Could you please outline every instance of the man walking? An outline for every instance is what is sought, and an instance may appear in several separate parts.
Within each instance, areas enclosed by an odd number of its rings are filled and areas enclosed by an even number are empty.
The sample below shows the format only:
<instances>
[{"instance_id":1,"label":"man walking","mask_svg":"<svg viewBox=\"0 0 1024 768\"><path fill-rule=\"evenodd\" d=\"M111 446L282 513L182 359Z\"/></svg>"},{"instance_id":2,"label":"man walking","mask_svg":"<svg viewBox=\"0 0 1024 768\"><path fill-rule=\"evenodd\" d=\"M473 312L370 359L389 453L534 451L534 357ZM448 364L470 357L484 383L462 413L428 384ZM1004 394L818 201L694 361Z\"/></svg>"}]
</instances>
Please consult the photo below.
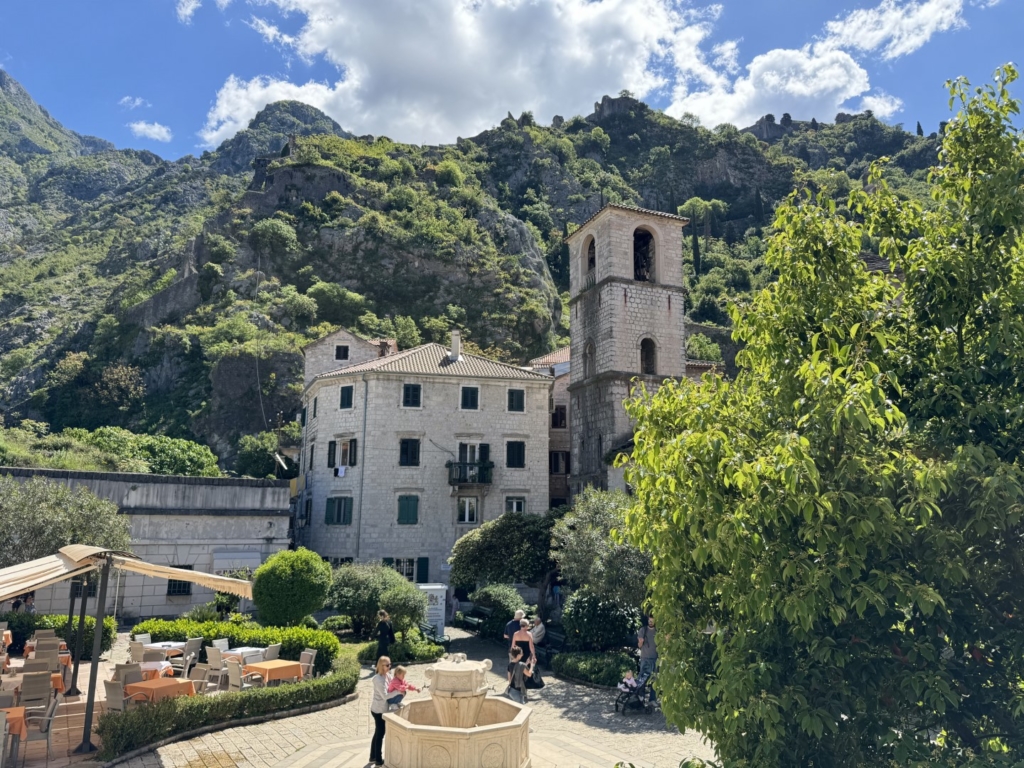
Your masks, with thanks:
<instances>
[{"instance_id":1,"label":"man walking","mask_svg":"<svg viewBox=\"0 0 1024 768\"><path fill-rule=\"evenodd\" d=\"M647 624L643 626L638 634L638 646L640 650L640 679L645 679L655 672L658 658L658 653L656 643L656 636L655 620L653 616L648 616ZM652 702L656 701L656 695L653 688L650 688L650 698Z\"/></svg>"},{"instance_id":2,"label":"man walking","mask_svg":"<svg viewBox=\"0 0 1024 768\"><path fill-rule=\"evenodd\" d=\"M517 610L514 615L514 618L507 623L504 632L504 638L510 647L513 643L512 638L520 629L520 622L524 617L526 613L522 610Z\"/></svg>"}]
</instances>

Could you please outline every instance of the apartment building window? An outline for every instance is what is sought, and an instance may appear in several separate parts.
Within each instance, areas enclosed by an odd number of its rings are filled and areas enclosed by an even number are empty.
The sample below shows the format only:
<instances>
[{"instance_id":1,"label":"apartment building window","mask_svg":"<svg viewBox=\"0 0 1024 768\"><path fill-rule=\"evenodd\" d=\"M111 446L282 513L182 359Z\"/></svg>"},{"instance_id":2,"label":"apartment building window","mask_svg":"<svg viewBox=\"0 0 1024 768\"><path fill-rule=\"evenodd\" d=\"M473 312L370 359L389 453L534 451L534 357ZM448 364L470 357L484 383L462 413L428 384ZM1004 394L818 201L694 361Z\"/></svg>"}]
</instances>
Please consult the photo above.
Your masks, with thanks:
<instances>
[{"instance_id":1,"label":"apartment building window","mask_svg":"<svg viewBox=\"0 0 1024 768\"><path fill-rule=\"evenodd\" d=\"M563 497L552 497L550 500L550 508L553 509L563 506L567 505L567 499Z\"/></svg>"},{"instance_id":2,"label":"apartment building window","mask_svg":"<svg viewBox=\"0 0 1024 768\"><path fill-rule=\"evenodd\" d=\"M524 513L526 510L526 498L521 496L508 496L505 500L505 509L506 513L513 512Z\"/></svg>"},{"instance_id":3,"label":"apartment building window","mask_svg":"<svg viewBox=\"0 0 1024 768\"><path fill-rule=\"evenodd\" d=\"M404 495L398 497L398 524L407 525L414 525L418 523L418 507L419 497L415 495Z\"/></svg>"},{"instance_id":4,"label":"apartment building window","mask_svg":"<svg viewBox=\"0 0 1024 768\"><path fill-rule=\"evenodd\" d=\"M525 441L509 441L506 445L506 468L525 468Z\"/></svg>"},{"instance_id":5,"label":"apartment building window","mask_svg":"<svg viewBox=\"0 0 1024 768\"><path fill-rule=\"evenodd\" d=\"M77 579L72 582L72 595L75 600L82 598L82 583ZM87 588L86 593L89 598L96 598L97 585L95 580L90 580Z\"/></svg>"},{"instance_id":6,"label":"apartment building window","mask_svg":"<svg viewBox=\"0 0 1024 768\"><path fill-rule=\"evenodd\" d=\"M551 415L551 428L556 429L567 429L567 407L564 405L555 405Z\"/></svg>"},{"instance_id":7,"label":"apartment building window","mask_svg":"<svg viewBox=\"0 0 1024 768\"><path fill-rule=\"evenodd\" d=\"M313 403L313 410L312 417L315 419L317 416L317 410L318 398L315 397Z\"/></svg>"},{"instance_id":8,"label":"apartment building window","mask_svg":"<svg viewBox=\"0 0 1024 768\"><path fill-rule=\"evenodd\" d=\"M402 404L404 408L421 408L421 384L403 384L403 397Z\"/></svg>"},{"instance_id":9,"label":"apartment building window","mask_svg":"<svg viewBox=\"0 0 1024 768\"><path fill-rule=\"evenodd\" d=\"M353 501L352 497L335 497L326 499L325 524L330 525L351 525L352 521L352 517Z\"/></svg>"},{"instance_id":10,"label":"apartment building window","mask_svg":"<svg viewBox=\"0 0 1024 768\"><path fill-rule=\"evenodd\" d=\"M353 409L353 404L354 386L352 385L342 386L340 390L340 409Z\"/></svg>"},{"instance_id":11,"label":"apartment building window","mask_svg":"<svg viewBox=\"0 0 1024 768\"><path fill-rule=\"evenodd\" d=\"M426 583L429 579L429 558L425 557L420 557L416 558L384 558L383 561L385 565L392 567L404 576L407 580L419 583Z\"/></svg>"},{"instance_id":12,"label":"apartment building window","mask_svg":"<svg viewBox=\"0 0 1024 768\"><path fill-rule=\"evenodd\" d=\"M393 567L409 581L413 581L415 577L415 558L395 558L393 562Z\"/></svg>"},{"instance_id":13,"label":"apartment building window","mask_svg":"<svg viewBox=\"0 0 1024 768\"><path fill-rule=\"evenodd\" d=\"M339 445L340 456L339 457L339 466L357 466L357 439L353 438L352 439L341 441Z\"/></svg>"},{"instance_id":14,"label":"apartment building window","mask_svg":"<svg viewBox=\"0 0 1024 768\"><path fill-rule=\"evenodd\" d=\"M401 439L400 444L399 466L420 466L420 439Z\"/></svg>"},{"instance_id":15,"label":"apartment building window","mask_svg":"<svg viewBox=\"0 0 1024 768\"><path fill-rule=\"evenodd\" d=\"M192 593L192 582L172 579L169 579L167 586L167 596L190 596ZM174 565L173 567L185 570L193 570L193 565Z\"/></svg>"},{"instance_id":16,"label":"apartment building window","mask_svg":"<svg viewBox=\"0 0 1024 768\"><path fill-rule=\"evenodd\" d=\"M570 474L570 453L566 451L553 451L549 453L550 475L566 475Z\"/></svg>"},{"instance_id":17,"label":"apartment building window","mask_svg":"<svg viewBox=\"0 0 1024 768\"><path fill-rule=\"evenodd\" d=\"M478 497L458 497L458 513L457 522L460 524L474 524L478 522Z\"/></svg>"},{"instance_id":18,"label":"apartment building window","mask_svg":"<svg viewBox=\"0 0 1024 768\"><path fill-rule=\"evenodd\" d=\"M311 470L314 466L314 454L315 444L311 444L310 446L308 459L307 470Z\"/></svg>"},{"instance_id":19,"label":"apartment building window","mask_svg":"<svg viewBox=\"0 0 1024 768\"><path fill-rule=\"evenodd\" d=\"M301 426L305 428L307 421L307 408L303 407L301 414Z\"/></svg>"},{"instance_id":20,"label":"apartment building window","mask_svg":"<svg viewBox=\"0 0 1024 768\"><path fill-rule=\"evenodd\" d=\"M349 360L349 345L335 345L335 360Z\"/></svg>"},{"instance_id":21,"label":"apartment building window","mask_svg":"<svg viewBox=\"0 0 1024 768\"><path fill-rule=\"evenodd\" d=\"M304 504L304 518L307 524L310 519L311 517L312 507L312 498L306 498Z\"/></svg>"},{"instance_id":22,"label":"apartment building window","mask_svg":"<svg viewBox=\"0 0 1024 768\"><path fill-rule=\"evenodd\" d=\"M479 410L479 387L465 386L461 388L461 410Z\"/></svg>"},{"instance_id":23,"label":"apartment building window","mask_svg":"<svg viewBox=\"0 0 1024 768\"><path fill-rule=\"evenodd\" d=\"M507 410L510 412L525 412L525 391L521 389L508 389L508 397Z\"/></svg>"}]
</instances>

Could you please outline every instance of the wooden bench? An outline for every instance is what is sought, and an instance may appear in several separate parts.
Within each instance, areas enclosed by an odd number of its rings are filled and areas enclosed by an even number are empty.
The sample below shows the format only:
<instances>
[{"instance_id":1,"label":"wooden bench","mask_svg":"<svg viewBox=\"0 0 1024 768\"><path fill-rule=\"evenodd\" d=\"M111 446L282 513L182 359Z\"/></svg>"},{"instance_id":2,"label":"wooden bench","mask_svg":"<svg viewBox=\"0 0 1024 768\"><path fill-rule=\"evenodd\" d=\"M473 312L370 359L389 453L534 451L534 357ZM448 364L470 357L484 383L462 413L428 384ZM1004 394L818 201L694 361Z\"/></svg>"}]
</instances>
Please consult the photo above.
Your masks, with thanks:
<instances>
[{"instance_id":1,"label":"wooden bench","mask_svg":"<svg viewBox=\"0 0 1024 768\"><path fill-rule=\"evenodd\" d=\"M553 657L564 650L566 640L566 636L561 632L557 630L547 629L542 645L536 647L536 651L539 662L550 668Z\"/></svg>"},{"instance_id":2,"label":"wooden bench","mask_svg":"<svg viewBox=\"0 0 1024 768\"><path fill-rule=\"evenodd\" d=\"M481 606L475 606L469 614L464 617L463 621L467 628L471 629L479 633L485 621L491 617L493 613L493 608Z\"/></svg>"},{"instance_id":3,"label":"wooden bench","mask_svg":"<svg viewBox=\"0 0 1024 768\"><path fill-rule=\"evenodd\" d=\"M420 623L419 628L424 638L436 644L442 645L447 653L452 638L447 635L437 635L436 628L433 624L424 623Z\"/></svg>"}]
</instances>

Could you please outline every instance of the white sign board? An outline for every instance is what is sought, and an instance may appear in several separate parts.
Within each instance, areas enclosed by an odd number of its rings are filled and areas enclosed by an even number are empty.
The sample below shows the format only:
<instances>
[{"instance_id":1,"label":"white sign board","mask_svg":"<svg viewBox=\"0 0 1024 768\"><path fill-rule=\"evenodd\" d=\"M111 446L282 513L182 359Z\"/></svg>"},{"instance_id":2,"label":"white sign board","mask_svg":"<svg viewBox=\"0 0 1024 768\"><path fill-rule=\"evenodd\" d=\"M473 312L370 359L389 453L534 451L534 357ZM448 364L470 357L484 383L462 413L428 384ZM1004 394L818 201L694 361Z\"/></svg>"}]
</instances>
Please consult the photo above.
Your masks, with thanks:
<instances>
[{"instance_id":1,"label":"white sign board","mask_svg":"<svg viewBox=\"0 0 1024 768\"><path fill-rule=\"evenodd\" d=\"M445 626L447 586L443 584L417 584L417 587L425 593L427 598L427 607L425 623L433 625L438 636L443 635Z\"/></svg>"}]
</instances>

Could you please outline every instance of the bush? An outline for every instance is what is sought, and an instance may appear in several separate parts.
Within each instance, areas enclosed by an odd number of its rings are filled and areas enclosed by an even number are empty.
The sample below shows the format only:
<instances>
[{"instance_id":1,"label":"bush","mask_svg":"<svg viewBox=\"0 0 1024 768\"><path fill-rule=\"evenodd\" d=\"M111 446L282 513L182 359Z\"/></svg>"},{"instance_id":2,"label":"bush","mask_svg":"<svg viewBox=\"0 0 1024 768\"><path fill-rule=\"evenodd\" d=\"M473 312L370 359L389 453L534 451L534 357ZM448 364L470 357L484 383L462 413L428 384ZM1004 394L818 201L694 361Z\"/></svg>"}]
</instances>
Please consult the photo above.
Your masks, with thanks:
<instances>
[{"instance_id":1,"label":"bush","mask_svg":"<svg viewBox=\"0 0 1024 768\"><path fill-rule=\"evenodd\" d=\"M387 590L381 597L381 606L389 615L395 630L401 633L404 639L409 630L417 626L425 617L427 605L427 599L426 594L407 581L404 586L396 587Z\"/></svg>"},{"instance_id":2,"label":"bush","mask_svg":"<svg viewBox=\"0 0 1024 768\"><path fill-rule=\"evenodd\" d=\"M434 644L426 640L417 628L406 633L401 641L393 643L389 646L389 655L393 664L413 662L433 661L442 657L445 652L442 646ZM377 659L377 642L371 642L360 648L357 657L360 662L366 664L374 664Z\"/></svg>"},{"instance_id":3,"label":"bush","mask_svg":"<svg viewBox=\"0 0 1024 768\"><path fill-rule=\"evenodd\" d=\"M216 696L182 697L164 700L156 704L131 708L124 712L107 712L100 716L96 730L103 746L97 756L101 760L109 760L157 741L207 725L281 712L334 700L350 694L355 688L359 673L359 666L351 660L341 660L332 673L320 678L291 685L253 689L238 693L226 693Z\"/></svg>"},{"instance_id":4,"label":"bush","mask_svg":"<svg viewBox=\"0 0 1024 768\"><path fill-rule=\"evenodd\" d=\"M627 671L637 672L636 658L630 653L625 651L615 651L611 652L581 652L561 653L554 656L551 662L552 670L558 675L589 683L611 687L616 686L622 679Z\"/></svg>"},{"instance_id":5,"label":"bush","mask_svg":"<svg viewBox=\"0 0 1024 768\"><path fill-rule=\"evenodd\" d=\"M330 631L335 633L339 633L351 630L352 626L352 621L350 617L342 615L328 616L320 625L320 630Z\"/></svg>"},{"instance_id":6,"label":"bush","mask_svg":"<svg viewBox=\"0 0 1024 768\"><path fill-rule=\"evenodd\" d=\"M436 166L435 170L437 183L442 186L461 187L464 182L465 176L458 164L452 160L444 160Z\"/></svg>"},{"instance_id":7,"label":"bush","mask_svg":"<svg viewBox=\"0 0 1024 768\"><path fill-rule=\"evenodd\" d=\"M265 624L276 626L291 626L300 622L308 615L322 608L331 585L331 568L318 554L304 548L292 551L286 550L274 554L255 571L253 578L253 600L257 607L259 620Z\"/></svg>"},{"instance_id":8,"label":"bush","mask_svg":"<svg viewBox=\"0 0 1024 768\"><path fill-rule=\"evenodd\" d=\"M359 636L367 636L376 624L378 611L381 607L383 594L390 589L409 585L405 578L392 568L377 563L375 564L346 564L335 570L327 605L335 610L351 618L353 631Z\"/></svg>"},{"instance_id":9,"label":"bush","mask_svg":"<svg viewBox=\"0 0 1024 768\"><path fill-rule=\"evenodd\" d=\"M470 600L474 605L493 609L492 616L485 621L480 630L480 635L499 639L503 638L505 626L513 617L516 610L526 610L523 599L516 589L511 585L503 584L492 584L477 590L470 595Z\"/></svg>"},{"instance_id":10,"label":"bush","mask_svg":"<svg viewBox=\"0 0 1024 768\"><path fill-rule=\"evenodd\" d=\"M567 642L572 649L578 651L602 651L621 648L628 645L640 626L641 618L639 610L632 608L622 608L610 601L604 600L585 589L581 589L570 596L565 605L561 620Z\"/></svg>"},{"instance_id":11,"label":"bush","mask_svg":"<svg viewBox=\"0 0 1024 768\"><path fill-rule=\"evenodd\" d=\"M25 641L31 637L37 628L53 628L57 636L66 641L69 647L73 649L78 622L77 614L73 619L69 629L66 615L54 615L15 613L0 614L0 621L8 621L8 628L12 633L12 644L8 649L8 653L19 654L23 651ZM83 660L91 660L94 636L95 618L87 615L85 624ZM105 617L103 635L101 646L103 653L111 649L116 638L116 623L112 617Z\"/></svg>"},{"instance_id":12,"label":"bush","mask_svg":"<svg viewBox=\"0 0 1024 768\"><path fill-rule=\"evenodd\" d=\"M215 603L211 602L193 607L188 611L180 615L179 618L199 623L206 622L215 622L220 620L220 614L217 609Z\"/></svg>"},{"instance_id":13,"label":"bush","mask_svg":"<svg viewBox=\"0 0 1024 768\"><path fill-rule=\"evenodd\" d=\"M333 633L301 627L280 628L259 626L251 623L219 622L197 623L182 619L172 621L153 619L139 623L131 629L131 634L150 633L154 642L173 641L183 641L193 637L204 637L204 650L199 661L205 662L205 646L211 645L214 639L227 638L231 647L265 647L275 643L282 643L280 658L295 661L299 660L301 652L307 647L318 650L315 669L318 674L325 674L340 652L340 644Z\"/></svg>"},{"instance_id":14,"label":"bush","mask_svg":"<svg viewBox=\"0 0 1024 768\"><path fill-rule=\"evenodd\" d=\"M312 615L306 615L297 625L311 629L319 629L320 625Z\"/></svg>"}]
</instances>

